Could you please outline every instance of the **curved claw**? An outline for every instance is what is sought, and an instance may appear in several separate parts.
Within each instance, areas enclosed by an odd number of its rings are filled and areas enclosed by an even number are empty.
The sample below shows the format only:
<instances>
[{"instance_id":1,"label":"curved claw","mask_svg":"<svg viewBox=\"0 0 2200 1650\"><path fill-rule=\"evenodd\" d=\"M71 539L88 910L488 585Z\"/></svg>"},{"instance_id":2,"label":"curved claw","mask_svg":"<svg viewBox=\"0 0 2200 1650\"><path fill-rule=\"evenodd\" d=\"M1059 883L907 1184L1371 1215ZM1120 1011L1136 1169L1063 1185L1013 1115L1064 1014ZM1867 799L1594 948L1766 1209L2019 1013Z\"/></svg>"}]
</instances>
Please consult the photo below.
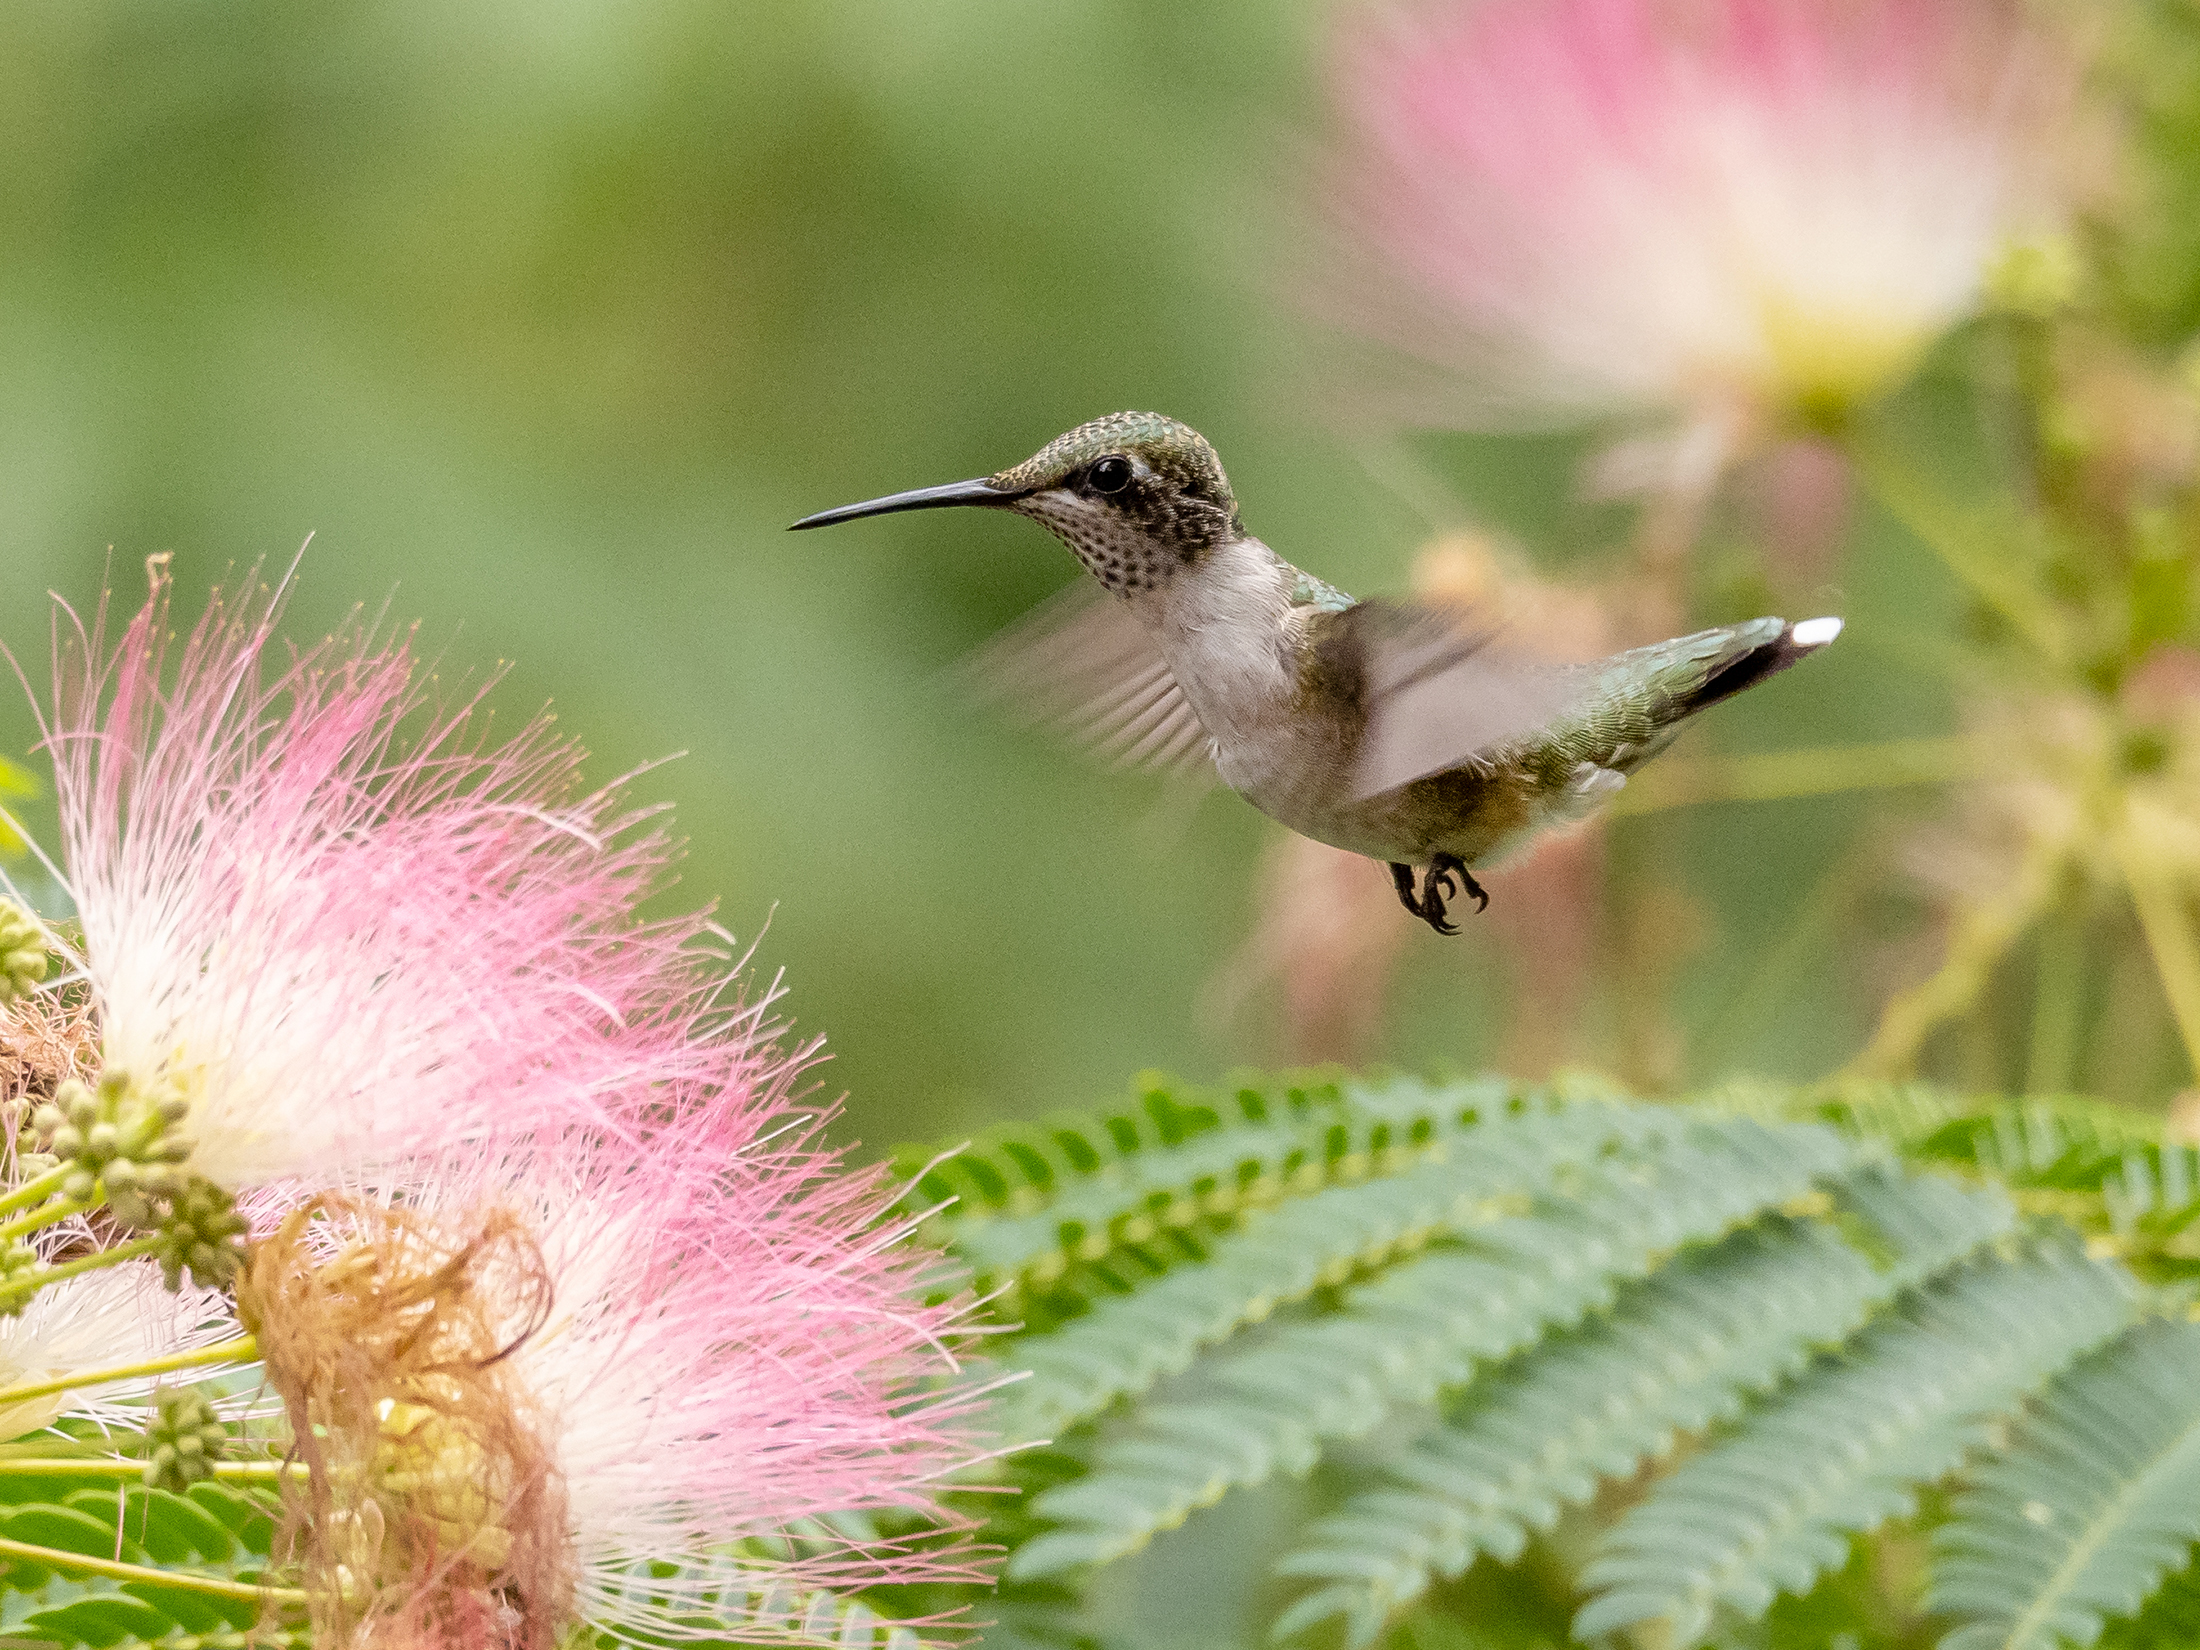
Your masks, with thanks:
<instances>
[{"instance_id":1,"label":"curved claw","mask_svg":"<svg viewBox=\"0 0 2200 1650\"><path fill-rule=\"evenodd\" d=\"M1400 904L1415 917L1427 923L1439 935L1456 936L1461 930L1447 918L1446 903L1459 893L1462 879L1467 893L1478 900L1478 910L1486 908L1489 898L1456 855L1437 855L1432 861L1416 893L1413 870L1410 865L1394 862L1389 865Z\"/></svg>"}]
</instances>

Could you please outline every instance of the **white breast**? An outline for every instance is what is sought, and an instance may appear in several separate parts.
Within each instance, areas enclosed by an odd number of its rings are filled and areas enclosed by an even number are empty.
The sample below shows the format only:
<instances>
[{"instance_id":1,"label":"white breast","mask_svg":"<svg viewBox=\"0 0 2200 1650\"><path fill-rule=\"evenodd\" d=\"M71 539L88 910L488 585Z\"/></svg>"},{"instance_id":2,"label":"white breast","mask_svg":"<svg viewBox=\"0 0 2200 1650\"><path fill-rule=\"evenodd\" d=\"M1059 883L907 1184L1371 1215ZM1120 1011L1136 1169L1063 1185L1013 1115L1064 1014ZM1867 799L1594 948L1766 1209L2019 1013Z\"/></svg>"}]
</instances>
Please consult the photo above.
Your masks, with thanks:
<instances>
[{"instance_id":1,"label":"white breast","mask_svg":"<svg viewBox=\"0 0 2200 1650\"><path fill-rule=\"evenodd\" d=\"M1285 629L1294 574L1259 540L1244 539L1213 549L1198 567L1181 572L1132 602L1215 744L1217 769L1225 783L1257 800L1287 781L1296 754L1291 710L1298 683Z\"/></svg>"}]
</instances>

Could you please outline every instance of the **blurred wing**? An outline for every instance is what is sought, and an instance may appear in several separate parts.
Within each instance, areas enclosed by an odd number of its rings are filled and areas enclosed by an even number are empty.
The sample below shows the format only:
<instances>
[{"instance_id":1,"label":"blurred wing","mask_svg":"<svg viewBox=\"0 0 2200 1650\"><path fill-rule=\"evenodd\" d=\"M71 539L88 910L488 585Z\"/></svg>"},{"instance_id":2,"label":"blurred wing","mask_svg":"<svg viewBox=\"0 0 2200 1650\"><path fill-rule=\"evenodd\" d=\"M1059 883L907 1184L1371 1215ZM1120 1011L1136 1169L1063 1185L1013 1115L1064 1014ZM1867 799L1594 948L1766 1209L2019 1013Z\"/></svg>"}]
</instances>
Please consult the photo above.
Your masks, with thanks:
<instances>
[{"instance_id":1,"label":"blurred wing","mask_svg":"<svg viewBox=\"0 0 2200 1650\"><path fill-rule=\"evenodd\" d=\"M1368 712L1354 777L1354 798L1370 797L1436 773L1477 764L1547 728L1578 705L1588 684L1582 672L1528 657L1503 646L1493 631L1459 615L1400 603L1364 602L1336 616L1338 663L1357 662Z\"/></svg>"},{"instance_id":2,"label":"blurred wing","mask_svg":"<svg viewBox=\"0 0 2200 1650\"><path fill-rule=\"evenodd\" d=\"M994 637L968 661L968 672L983 696L1021 724L1041 727L1103 757L1112 765L1214 779L1210 739L1159 652L1128 609L1090 580L1082 578Z\"/></svg>"}]
</instances>

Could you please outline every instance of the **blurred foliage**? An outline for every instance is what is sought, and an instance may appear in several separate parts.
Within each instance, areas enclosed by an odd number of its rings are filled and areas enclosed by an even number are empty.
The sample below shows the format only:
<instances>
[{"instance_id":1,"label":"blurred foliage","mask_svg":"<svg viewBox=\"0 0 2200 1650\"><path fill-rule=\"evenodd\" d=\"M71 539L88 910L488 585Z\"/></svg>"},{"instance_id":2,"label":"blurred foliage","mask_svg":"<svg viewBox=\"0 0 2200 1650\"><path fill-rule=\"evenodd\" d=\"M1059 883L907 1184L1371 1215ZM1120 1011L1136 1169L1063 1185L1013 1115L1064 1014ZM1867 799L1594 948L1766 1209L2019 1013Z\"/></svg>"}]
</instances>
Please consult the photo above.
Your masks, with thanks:
<instances>
[{"instance_id":1,"label":"blurred foliage","mask_svg":"<svg viewBox=\"0 0 2200 1650\"><path fill-rule=\"evenodd\" d=\"M1119 1108L996 1129L949 1159L906 1153L911 1196L989 1299L991 1366L1028 1372L989 1412L1004 1437L1053 1440L981 1469L1020 1495L971 1499L1010 1552L1001 1591L974 1604L988 1645L1113 1646L1258 1642L1389 1647L1609 1642L1624 1628L1657 1644L2052 1645L2092 1640L2114 1618L2120 1642L2179 1644L2184 1570L2200 1532L2200 1329L2190 1317L2200 1158L2136 1114L2087 1102L1995 1102L1920 1087L1756 1085L1650 1106L1581 1078L1553 1086L1346 1078L1315 1072L1206 1090L1148 1076ZM1288 1492L1296 1505L1252 1538L1232 1508ZM877 1601L887 1610L951 1602L938 1592Z\"/></svg>"},{"instance_id":2,"label":"blurred foliage","mask_svg":"<svg viewBox=\"0 0 2200 1650\"><path fill-rule=\"evenodd\" d=\"M893 488L989 472L1088 415L1157 406L1215 439L1256 531L1348 589L1399 589L1430 530L1477 522L1563 567L1592 567L1627 534L1626 511L1580 501L1571 436L1391 438L1325 424L1291 307L1294 196L1314 129L1329 6L1103 0L934 7L893 0L728 8L687 0L165 4L31 0L0 15L0 345L0 637L40 683L49 589L87 607L105 579L134 603L144 555L174 550L182 605L233 567L283 566L310 531L294 628L309 634L358 601L425 618L428 646L454 681L516 661L497 701L515 716L551 696L604 775L685 750L641 788L679 801L693 851L679 898L712 899L769 970L787 969L788 1011L832 1039L827 1086L851 1090L850 1132L873 1141L952 1130L1081 1095L1095 1071L1278 1058L1289 1037L1268 994L1225 1025L1200 1017L1201 988L1253 921L1252 866L1270 828L1226 796L1185 817L1158 794L994 726L940 680L948 665L1073 573L1059 546L1015 520L907 517L809 541L781 532L801 512ZM1615 828L1690 893L1673 1006L1689 1074L1823 1071L1858 1045L1875 1000L1833 941L1878 957L1918 915L1846 858L1868 805L1842 798L1703 807ZM1685 748L1776 749L1944 731L1949 695L1938 662L1959 592L1892 521L1857 521L1838 583L1794 598L1848 613L1851 635L1822 665L1723 710ZM1377 1053L1477 1066L1495 1054L1509 971L1480 935L1444 947L1425 935L1403 954ZM2161 1025L2129 1045L2119 1093L2159 1086L2175 1054ZM20 755L34 735L22 706L0 706L0 749ZM1584 1022L1593 1046L1616 1006L1600 994Z\"/></svg>"},{"instance_id":3,"label":"blurred foliage","mask_svg":"<svg viewBox=\"0 0 2200 1650\"><path fill-rule=\"evenodd\" d=\"M41 788L32 775L13 763L0 759L0 807L8 811L0 817L0 855L12 857L23 853L28 845L9 819L19 814L26 803L34 801L41 793Z\"/></svg>"}]
</instances>

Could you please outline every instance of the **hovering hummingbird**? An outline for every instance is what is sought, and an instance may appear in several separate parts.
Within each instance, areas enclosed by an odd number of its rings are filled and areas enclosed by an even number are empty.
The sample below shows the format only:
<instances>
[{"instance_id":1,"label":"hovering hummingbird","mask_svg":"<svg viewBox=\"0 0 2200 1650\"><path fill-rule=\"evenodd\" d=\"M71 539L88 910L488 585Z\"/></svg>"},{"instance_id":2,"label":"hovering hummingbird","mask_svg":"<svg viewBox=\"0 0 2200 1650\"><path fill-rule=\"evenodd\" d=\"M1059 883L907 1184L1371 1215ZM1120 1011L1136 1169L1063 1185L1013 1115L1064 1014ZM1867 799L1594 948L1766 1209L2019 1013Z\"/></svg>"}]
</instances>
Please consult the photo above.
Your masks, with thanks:
<instances>
[{"instance_id":1,"label":"hovering hummingbird","mask_svg":"<svg viewBox=\"0 0 2200 1650\"><path fill-rule=\"evenodd\" d=\"M1836 638L1842 620L1760 618L1572 666L1522 659L1454 613L1405 603L1354 599L1287 562L1246 531L1217 454L1195 430L1157 413L1117 413L1076 427L1018 465L986 478L904 492L811 515L792 525L801 530L903 510L966 505L1006 509L1038 521L1064 541L1107 594L1043 608L990 651L999 692L1132 765L1202 768L1293 831L1388 864L1401 904L1441 935L1457 933L1446 906L1461 891L1488 906L1471 867L1502 855L1540 829L1581 818L1623 786L1627 776L1671 742L1684 719L1788 667Z\"/></svg>"}]
</instances>

